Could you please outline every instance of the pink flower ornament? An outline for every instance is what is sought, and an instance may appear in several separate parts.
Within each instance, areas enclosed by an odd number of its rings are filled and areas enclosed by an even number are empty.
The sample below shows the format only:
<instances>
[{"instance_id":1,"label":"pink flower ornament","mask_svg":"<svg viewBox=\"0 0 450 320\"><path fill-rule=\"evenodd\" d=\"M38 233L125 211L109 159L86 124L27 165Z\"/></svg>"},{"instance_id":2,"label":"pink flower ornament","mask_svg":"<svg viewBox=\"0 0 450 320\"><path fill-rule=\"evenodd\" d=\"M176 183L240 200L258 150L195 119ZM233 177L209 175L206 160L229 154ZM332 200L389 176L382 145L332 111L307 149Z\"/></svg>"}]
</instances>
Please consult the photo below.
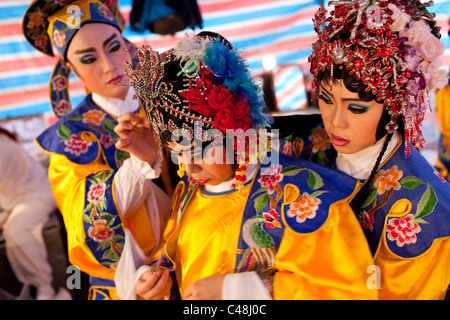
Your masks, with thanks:
<instances>
[{"instance_id":1,"label":"pink flower ornament","mask_svg":"<svg viewBox=\"0 0 450 320\"><path fill-rule=\"evenodd\" d=\"M417 41L415 46L422 57L423 58L428 61L433 61L439 57L444 53L445 49L445 45L437 38L429 32L429 33L422 34L418 41Z\"/></svg>"},{"instance_id":2,"label":"pink flower ornament","mask_svg":"<svg viewBox=\"0 0 450 320\"><path fill-rule=\"evenodd\" d=\"M392 16L393 22L390 27L392 31L397 32L405 28L406 24L410 21L411 17L410 15L401 11L397 6L393 4L388 4L388 8L392 10L393 14Z\"/></svg>"},{"instance_id":3,"label":"pink flower ornament","mask_svg":"<svg viewBox=\"0 0 450 320\"><path fill-rule=\"evenodd\" d=\"M409 27L404 29L400 30L399 34L400 38L404 37L408 39L405 43L407 45L411 46L416 47L417 41L418 43L425 34L431 34L431 30L427 23L426 23L422 20L418 20L420 21L412 21L409 23Z\"/></svg>"}]
</instances>

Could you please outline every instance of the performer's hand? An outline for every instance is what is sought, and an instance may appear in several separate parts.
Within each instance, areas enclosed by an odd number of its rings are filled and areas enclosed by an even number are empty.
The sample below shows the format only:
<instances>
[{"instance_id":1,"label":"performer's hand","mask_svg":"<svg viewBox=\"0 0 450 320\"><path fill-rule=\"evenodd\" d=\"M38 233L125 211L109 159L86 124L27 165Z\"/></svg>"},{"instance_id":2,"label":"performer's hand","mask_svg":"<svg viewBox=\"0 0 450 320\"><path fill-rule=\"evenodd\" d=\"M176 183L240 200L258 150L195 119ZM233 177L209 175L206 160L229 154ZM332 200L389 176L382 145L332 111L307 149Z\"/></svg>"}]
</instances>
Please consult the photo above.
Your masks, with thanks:
<instances>
[{"instance_id":1,"label":"performer's hand","mask_svg":"<svg viewBox=\"0 0 450 320\"><path fill-rule=\"evenodd\" d=\"M183 300L222 300L222 289L223 281L226 275L215 275L198 280L192 283L184 292Z\"/></svg>"},{"instance_id":2,"label":"performer's hand","mask_svg":"<svg viewBox=\"0 0 450 320\"><path fill-rule=\"evenodd\" d=\"M166 296L170 296L170 290L172 286L172 280L169 274L169 270L164 270L164 271L157 269L153 274L150 272L144 272L136 284L136 292L138 299L143 300L163 300Z\"/></svg>"},{"instance_id":3,"label":"performer's hand","mask_svg":"<svg viewBox=\"0 0 450 320\"><path fill-rule=\"evenodd\" d=\"M141 160L146 161L152 166L159 148L159 147L151 128L148 118L141 118L134 113L128 112L118 117L118 124L114 129L120 138L116 143L116 148L129 152Z\"/></svg>"}]
</instances>

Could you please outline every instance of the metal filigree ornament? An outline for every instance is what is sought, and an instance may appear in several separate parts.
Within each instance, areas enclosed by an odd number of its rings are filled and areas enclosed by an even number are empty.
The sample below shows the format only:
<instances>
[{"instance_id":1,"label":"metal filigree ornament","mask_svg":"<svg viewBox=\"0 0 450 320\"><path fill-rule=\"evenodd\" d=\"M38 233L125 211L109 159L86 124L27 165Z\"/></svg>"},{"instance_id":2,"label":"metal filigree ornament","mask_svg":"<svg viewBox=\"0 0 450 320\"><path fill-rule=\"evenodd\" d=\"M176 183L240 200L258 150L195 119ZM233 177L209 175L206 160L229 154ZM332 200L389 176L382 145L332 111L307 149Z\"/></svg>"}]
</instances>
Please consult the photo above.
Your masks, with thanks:
<instances>
[{"instance_id":1,"label":"metal filigree ornament","mask_svg":"<svg viewBox=\"0 0 450 320\"><path fill-rule=\"evenodd\" d=\"M143 46L137 50L137 55L139 60L139 64L136 68L126 61L125 63L130 72L130 74L126 69L125 73L131 80L131 84L134 88L136 93L134 99L141 98L145 103L146 113L151 122L154 132L158 138L161 131L168 129L173 132L173 125L165 124L163 117L159 109L176 106L181 104L180 98L174 93L172 84L164 82L164 65L158 52L154 51L148 46Z\"/></svg>"},{"instance_id":2,"label":"metal filigree ornament","mask_svg":"<svg viewBox=\"0 0 450 320\"><path fill-rule=\"evenodd\" d=\"M432 5L432 1L423 5L406 1L386 1L365 0L361 1L333 1L328 4L335 7L327 17L327 10L321 8L316 13L313 21L319 40L313 44L313 52L309 59L311 72L314 77L313 86L313 96L317 95L319 88L318 75L323 72L330 71L330 89L332 89L334 67L338 64L340 69L346 68L350 74L366 86L366 92L371 92L379 103L383 103L391 116L391 120L386 126L386 130L391 133L398 129L397 120L401 114L405 123L406 157L410 152L410 146L421 148L425 142L421 131L421 126L424 115L429 109L428 90L434 90L447 81L440 72L440 79L424 72L425 67L432 63L436 64L443 48L435 34L439 34L439 27L430 28L427 24L422 25L417 21L433 21L435 15L427 11L425 7ZM431 47L427 48L420 38L431 39ZM415 64L410 59L419 59ZM419 37L416 30L421 31Z\"/></svg>"}]
</instances>

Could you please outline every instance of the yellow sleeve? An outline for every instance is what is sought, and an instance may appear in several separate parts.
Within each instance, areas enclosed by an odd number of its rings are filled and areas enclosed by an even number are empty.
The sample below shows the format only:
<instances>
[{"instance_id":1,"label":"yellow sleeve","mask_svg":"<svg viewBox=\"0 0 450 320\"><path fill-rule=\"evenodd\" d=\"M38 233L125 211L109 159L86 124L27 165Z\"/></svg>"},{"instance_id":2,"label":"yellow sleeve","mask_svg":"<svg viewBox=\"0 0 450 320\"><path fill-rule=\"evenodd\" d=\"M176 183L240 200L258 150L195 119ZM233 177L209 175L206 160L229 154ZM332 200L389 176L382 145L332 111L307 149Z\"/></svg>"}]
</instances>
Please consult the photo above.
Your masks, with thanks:
<instances>
[{"instance_id":1,"label":"yellow sleeve","mask_svg":"<svg viewBox=\"0 0 450 320\"><path fill-rule=\"evenodd\" d=\"M438 116L442 134L444 139L444 142L448 145L450 145L450 109L449 105L450 101L450 85L448 85L443 89L439 89L441 90L436 91L436 99L435 101L436 105L436 109Z\"/></svg>"},{"instance_id":2,"label":"yellow sleeve","mask_svg":"<svg viewBox=\"0 0 450 320\"><path fill-rule=\"evenodd\" d=\"M331 299L378 299L378 291L370 285L371 279L370 267L374 265L373 259L361 227L349 205L344 199L331 205L329 211L329 215L324 224L317 230L310 233L298 233L286 226L286 230L278 251L275 266L278 271L274 275L273 289L274 299L320 299L324 300Z\"/></svg>"},{"instance_id":3,"label":"yellow sleeve","mask_svg":"<svg viewBox=\"0 0 450 320\"><path fill-rule=\"evenodd\" d=\"M86 184L86 178L90 175L103 171L112 170L109 166L103 163L100 159L90 164L82 165L71 162L66 156L52 153L50 158L49 169L49 179L53 194L59 209L63 217L67 234L67 239L69 260L72 264L77 266L84 272L92 276L103 278L114 279L114 271L110 268L101 265L96 259L85 243L85 233L83 223L83 213L85 204Z\"/></svg>"},{"instance_id":4,"label":"yellow sleeve","mask_svg":"<svg viewBox=\"0 0 450 320\"><path fill-rule=\"evenodd\" d=\"M444 299L450 282L450 237L435 240L431 248L423 254L414 258L404 258L397 256L388 249L387 246L383 245L376 257L376 263L380 268L381 280L381 284L379 292L381 299L422 300L427 300Z\"/></svg>"}]
</instances>

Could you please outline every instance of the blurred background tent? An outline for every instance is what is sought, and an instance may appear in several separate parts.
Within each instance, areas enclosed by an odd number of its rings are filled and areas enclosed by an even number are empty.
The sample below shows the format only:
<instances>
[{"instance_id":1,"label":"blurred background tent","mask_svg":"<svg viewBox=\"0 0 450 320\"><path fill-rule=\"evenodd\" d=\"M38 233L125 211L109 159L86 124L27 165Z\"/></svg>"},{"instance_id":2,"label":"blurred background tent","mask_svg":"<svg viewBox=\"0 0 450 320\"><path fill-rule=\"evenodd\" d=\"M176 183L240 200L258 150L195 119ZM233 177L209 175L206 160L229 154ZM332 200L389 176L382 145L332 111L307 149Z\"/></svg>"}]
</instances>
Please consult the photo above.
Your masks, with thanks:
<instances>
[{"instance_id":1,"label":"blurred background tent","mask_svg":"<svg viewBox=\"0 0 450 320\"><path fill-rule=\"evenodd\" d=\"M221 34L233 43L237 48L245 50L251 69L264 80L268 102L272 110L287 111L307 108L310 104L307 96L309 75L307 58L311 52L311 45L316 39L312 21L313 13L322 5L329 1L309 0L171 0L155 0L147 1L119 0L119 9L126 23L124 36L137 45L150 44L154 50L163 51L175 45L186 32L199 32L201 24L203 28ZM21 23L23 15L31 0L18 0L10 1L0 0L0 123L19 134L24 141L30 141L29 147L32 148L34 138L50 123L54 120L48 97L48 83L56 58L50 58L32 48L22 35ZM141 13L143 7L151 2L164 3L174 3L192 8L193 12L183 13L189 21L185 30L178 31L173 35L156 23L148 25ZM442 29L442 40L447 46L444 64L450 67L450 41L448 36L450 11L450 1L436 0L430 11L437 12L437 18ZM76 105L85 95L84 86L72 75L70 87L72 105ZM173 27L177 27L177 17L173 17ZM153 16L154 20L162 16Z\"/></svg>"}]
</instances>

